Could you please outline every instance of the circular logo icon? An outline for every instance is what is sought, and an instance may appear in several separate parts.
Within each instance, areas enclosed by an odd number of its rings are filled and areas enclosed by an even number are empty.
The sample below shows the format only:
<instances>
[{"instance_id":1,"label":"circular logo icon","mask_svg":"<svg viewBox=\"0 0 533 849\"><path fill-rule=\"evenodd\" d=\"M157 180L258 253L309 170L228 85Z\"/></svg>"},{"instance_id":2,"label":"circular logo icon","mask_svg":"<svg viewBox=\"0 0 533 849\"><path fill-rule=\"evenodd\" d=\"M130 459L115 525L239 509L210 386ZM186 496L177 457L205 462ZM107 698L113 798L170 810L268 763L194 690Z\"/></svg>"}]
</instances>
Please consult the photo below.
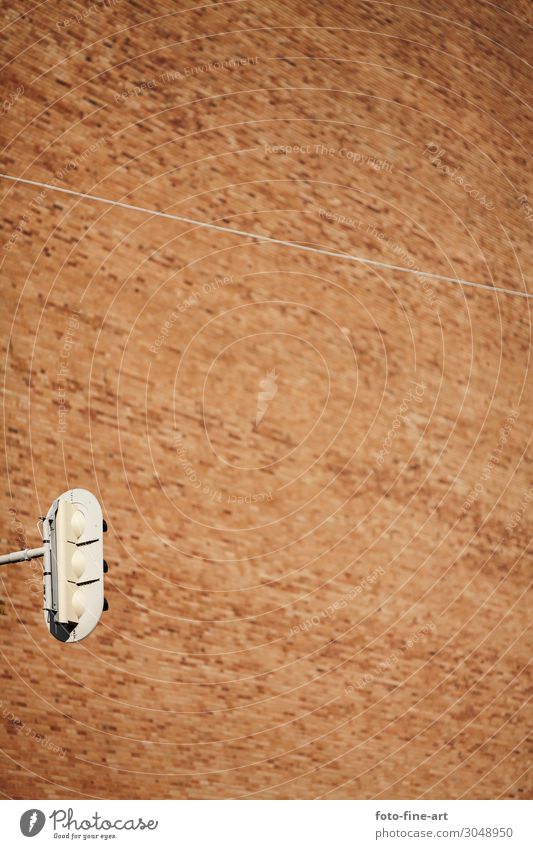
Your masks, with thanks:
<instances>
[{"instance_id":1,"label":"circular logo icon","mask_svg":"<svg viewBox=\"0 0 533 849\"><path fill-rule=\"evenodd\" d=\"M28 837L32 837L38 834L44 826L46 819L45 815L41 810L35 809L30 809L23 813L20 819L20 828L23 835Z\"/></svg>"}]
</instances>

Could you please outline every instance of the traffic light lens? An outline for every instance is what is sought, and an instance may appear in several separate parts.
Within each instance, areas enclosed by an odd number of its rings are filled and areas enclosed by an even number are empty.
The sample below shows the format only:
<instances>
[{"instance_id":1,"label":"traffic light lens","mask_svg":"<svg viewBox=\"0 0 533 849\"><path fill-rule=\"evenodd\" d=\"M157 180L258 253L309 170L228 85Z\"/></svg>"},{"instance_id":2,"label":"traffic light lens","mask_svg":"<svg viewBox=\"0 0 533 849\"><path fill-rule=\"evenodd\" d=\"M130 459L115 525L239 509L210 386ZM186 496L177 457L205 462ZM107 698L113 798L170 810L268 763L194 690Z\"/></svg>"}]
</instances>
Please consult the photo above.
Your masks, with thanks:
<instances>
[{"instance_id":1,"label":"traffic light lens","mask_svg":"<svg viewBox=\"0 0 533 849\"><path fill-rule=\"evenodd\" d=\"M78 589L74 594L72 600L72 605L74 610L78 617L81 617L85 610L84 598L83 593Z\"/></svg>"},{"instance_id":2,"label":"traffic light lens","mask_svg":"<svg viewBox=\"0 0 533 849\"><path fill-rule=\"evenodd\" d=\"M81 551L77 550L72 557L71 563L74 576L77 578L81 577L85 569L86 565L85 558Z\"/></svg>"},{"instance_id":3,"label":"traffic light lens","mask_svg":"<svg viewBox=\"0 0 533 849\"><path fill-rule=\"evenodd\" d=\"M77 538L79 538L83 533L85 529L86 524L84 515L80 510L76 510L72 517L71 522L71 526L74 531Z\"/></svg>"}]
</instances>

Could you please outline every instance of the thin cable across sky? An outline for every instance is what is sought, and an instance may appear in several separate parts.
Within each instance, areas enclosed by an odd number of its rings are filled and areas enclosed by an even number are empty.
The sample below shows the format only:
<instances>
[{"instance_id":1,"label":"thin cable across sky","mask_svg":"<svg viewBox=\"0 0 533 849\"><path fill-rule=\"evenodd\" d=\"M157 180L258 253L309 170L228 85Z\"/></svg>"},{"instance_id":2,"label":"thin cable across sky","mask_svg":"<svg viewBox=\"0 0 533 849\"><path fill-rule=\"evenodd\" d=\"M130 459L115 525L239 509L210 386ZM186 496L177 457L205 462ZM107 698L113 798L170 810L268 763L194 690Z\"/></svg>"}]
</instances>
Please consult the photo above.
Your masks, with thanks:
<instances>
[{"instance_id":1,"label":"thin cable across sky","mask_svg":"<svg viewBox=\"0 0 533 849\"><path fill-rule=\"evenodd\" d=\"M382 269L409 274L455 285L464 286L501 294L529 299L533 299L533 293L503 288L455 277L451 277L431 272L417 270L352 254L330 250L325 248L275 238L265 234L259 234L162 211L131 204L42 182L0 173L0 178L14 182L42 188L80 198L149 215L176 221L190 225L280 246L361 264Z\"/></svg>"}]
</instances>

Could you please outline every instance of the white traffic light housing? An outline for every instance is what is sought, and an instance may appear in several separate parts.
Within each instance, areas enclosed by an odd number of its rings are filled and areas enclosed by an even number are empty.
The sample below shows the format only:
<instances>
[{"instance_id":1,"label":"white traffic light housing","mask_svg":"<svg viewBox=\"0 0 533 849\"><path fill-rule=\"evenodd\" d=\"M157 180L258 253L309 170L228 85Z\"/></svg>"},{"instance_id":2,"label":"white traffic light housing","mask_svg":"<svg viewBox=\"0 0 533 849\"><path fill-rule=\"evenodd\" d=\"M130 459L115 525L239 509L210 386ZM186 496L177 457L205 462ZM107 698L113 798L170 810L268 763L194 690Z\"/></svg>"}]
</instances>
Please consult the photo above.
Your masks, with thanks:
<instances>
[{"instance_id":1,"label":"white traffic light housing","mask_svg":"<svg viewBox=\"0 0 533 849\"><path fill-rule=\"evenodd\" d=\"M73 489L62 494L54 501L43 522L44 562L44 617L51 634L61 642L77 642L90 634L98 622L102 612L107 607L104 597L104 572L108 570L103 557L103 543L104 523L99 502L89 491L82 489Z\"/></svg>"}]
</instances>

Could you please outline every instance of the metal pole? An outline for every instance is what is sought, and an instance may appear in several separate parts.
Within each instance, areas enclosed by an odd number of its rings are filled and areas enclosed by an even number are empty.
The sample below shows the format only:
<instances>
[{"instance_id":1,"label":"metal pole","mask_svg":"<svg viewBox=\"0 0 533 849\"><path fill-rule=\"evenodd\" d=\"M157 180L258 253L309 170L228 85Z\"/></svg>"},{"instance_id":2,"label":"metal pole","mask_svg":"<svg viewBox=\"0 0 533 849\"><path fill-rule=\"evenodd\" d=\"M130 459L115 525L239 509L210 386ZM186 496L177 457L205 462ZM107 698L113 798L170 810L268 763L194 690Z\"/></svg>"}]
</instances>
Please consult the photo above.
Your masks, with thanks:
<instances>
[{"instance_id":1,"label":"metal pole","mask_svg":"<svg viewBox=\"0 0 533 849\"><path fill-rule=\"evenodd\" d=\"M0 556L0 565L14 563L29 560L43 556L45 549L44 547L33 549L27 549Z\"/></svg>"}]
</instances>

